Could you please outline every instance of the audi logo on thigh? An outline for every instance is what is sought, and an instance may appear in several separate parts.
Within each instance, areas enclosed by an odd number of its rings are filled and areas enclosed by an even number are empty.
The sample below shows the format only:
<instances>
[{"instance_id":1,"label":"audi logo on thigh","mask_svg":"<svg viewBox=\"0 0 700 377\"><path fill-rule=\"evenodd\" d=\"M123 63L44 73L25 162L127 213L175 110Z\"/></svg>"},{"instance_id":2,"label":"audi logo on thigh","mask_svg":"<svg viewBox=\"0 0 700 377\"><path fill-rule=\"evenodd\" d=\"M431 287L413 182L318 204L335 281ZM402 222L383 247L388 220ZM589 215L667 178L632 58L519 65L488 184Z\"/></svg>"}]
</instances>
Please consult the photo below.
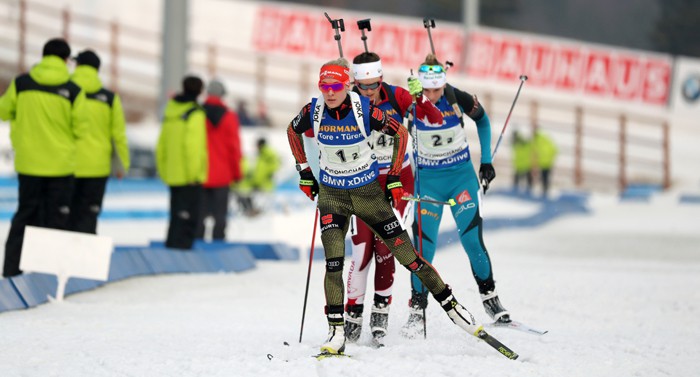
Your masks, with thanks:
<instances>
[{"instance_id":1,"label":"audi logo on thigh","mask_svg":"<svg viewBox=\"0 0 700 377\"><path fill-rule=\"evenodd\" d=\"M383 226L384 230L388 232L400 226L398 221L395 221L391 223Z\"/></svg>"}]
</instances>

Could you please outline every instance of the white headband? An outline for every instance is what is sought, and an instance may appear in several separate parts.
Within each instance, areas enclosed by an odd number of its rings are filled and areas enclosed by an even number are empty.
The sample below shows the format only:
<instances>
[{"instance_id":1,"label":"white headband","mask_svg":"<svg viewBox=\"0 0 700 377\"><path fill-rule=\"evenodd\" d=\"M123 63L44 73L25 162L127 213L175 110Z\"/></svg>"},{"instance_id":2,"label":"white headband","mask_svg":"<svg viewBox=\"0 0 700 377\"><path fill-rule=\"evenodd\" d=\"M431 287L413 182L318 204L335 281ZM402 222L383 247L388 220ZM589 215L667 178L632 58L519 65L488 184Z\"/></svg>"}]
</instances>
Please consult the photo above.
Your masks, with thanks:
<instances>
[{"instance_id":1,"label":"white headband","mask_svg":"<svg viewBox=\"0 0 700 377\"><path fill-rule=\"evenodd\" d=\"M418 72L418 77L422 84L423 88L434 89L443 87L446 83L446 75L444 71L439 73L433 72Z\"/></svg>"},{"instance_id":2,"label":"white headband","mask_svg":"<svg viewBox=\"0 0 700 377\"><path fill-rule=\"evenodd\" d=\"M382 77L383 75L381 60L380 61L364 63L357 64L353 64L353 74L355 80L362 79L366 79Z\"/></svg>"}]
</instances>

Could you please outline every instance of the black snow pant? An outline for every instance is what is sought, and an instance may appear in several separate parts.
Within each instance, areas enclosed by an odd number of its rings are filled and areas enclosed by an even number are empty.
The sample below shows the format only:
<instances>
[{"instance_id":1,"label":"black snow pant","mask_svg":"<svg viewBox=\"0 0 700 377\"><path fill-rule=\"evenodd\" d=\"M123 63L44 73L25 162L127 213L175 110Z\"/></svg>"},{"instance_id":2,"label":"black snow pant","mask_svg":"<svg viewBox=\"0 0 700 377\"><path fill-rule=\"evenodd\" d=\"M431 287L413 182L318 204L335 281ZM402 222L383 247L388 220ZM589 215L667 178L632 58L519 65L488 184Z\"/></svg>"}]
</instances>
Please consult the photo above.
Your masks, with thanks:
<instances>
[{"instance_id":1,"label":"black snow pant","mask_svg":"<svg viewBox=\"0 0 700 377\"><path fill-rule=\"evenodd\" d=\"M191 249L193 245L196 233L199 214L202 187L199 183L194 185L178 186L170 186L170 216L169 227L165 244L165 247L179 249Z\"/></svg>"},{"instance_id":2,"label":"black snow pant","mask_svg":"<svg viewBox=\"0 0 700 377\"><path fill-rule=\"evenodd\" d=\"M74 180L74 176L54 177L43 177L18 174L18 209L13 217L5 248L3 276L8 277L18 275L22 273L19 267L25 229L26 225L66 230L68 225Z\"/></svg>"},{"instance_id":3,"label":"black snow pant","mask_svg":"<svg viewBox=\"0 0 700 377\"><path fill-rule=\"evenodd\" d=\"M229 202L229 192L230 190L228 186L223 187L209 188L203 188L202 193L202 197L196 238L203 239L206 231L205 220L207 216L212 216L214 221L212 236L212 240L224 240L227 223L228 208Z\"/></svg>"},{"instance_id":4,"label":"black snow pant","mask_svg":"<svg viewBox=\"0 0 700 377\"><path fill-rule=\"evenodd\" d=\"M98 216L101 212L107 181L107 177L97 177L95 178L76 178L71 207L70 223L70 229L77 232L96 234Z\"/></svg>"}]
</instances>

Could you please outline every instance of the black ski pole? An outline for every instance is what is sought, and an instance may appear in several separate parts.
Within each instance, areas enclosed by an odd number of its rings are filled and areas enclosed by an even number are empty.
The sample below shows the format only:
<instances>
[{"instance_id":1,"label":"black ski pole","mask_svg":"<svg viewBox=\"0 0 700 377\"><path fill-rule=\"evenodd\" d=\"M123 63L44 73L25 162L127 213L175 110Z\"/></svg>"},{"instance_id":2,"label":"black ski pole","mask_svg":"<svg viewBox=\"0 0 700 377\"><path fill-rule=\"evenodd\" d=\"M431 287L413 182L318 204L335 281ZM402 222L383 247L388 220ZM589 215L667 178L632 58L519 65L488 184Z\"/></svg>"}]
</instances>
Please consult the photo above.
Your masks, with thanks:
<instances>
[{"instance_id":1,"label":"black ski pole","mask_svg":"<svg viewBox=\"0 0 700 377\"><path fill-rule=\"evenodd\" d=\"M310 280L311 269L314 253L314 248L316 233L317 226L318 222L319 212L318 208L316 208L315 215L311 244L309 260L305 292L303 309L301 321L299 343L303 342L302 341L303 331L304 326L305 314L307 303Z\"/></svg>"},{"instance_id":2,"label":"black ski pole","mask_svg":"<svg viewBox=\"0 0 700 377\"><path fill-rule=\"evenodd\" d=\"M432 19L424 18L423 20L423 24L426 29L427 30L431 48L431 51L434 56L436 56L434 45L430 28L435 28L435 21ZM450 61L446 61L445 64L445 71L449 70L454 64L454 63Z\"/></svg>"},{"instance_id":3,"label":"black ski pole","mask_svg":"<svg viewBox=\"0 0 700 377\"><path fill-rule=\"evenodd\" d=\"M343 19L338 19L332 20L329 16L325 11L324 14L330 23L335 32L334 38L337 42L340 56L340 58L343 58L343 54L341 42L341 37L340 32L345 30L344 23Z\"/></svg>"},{"instance_id":4,"label":"black ski pole","mask_svg":"<svg viewBox=\"0 0 700 377\"><path fill-rule=\"evenodd\" d=\"M370 51L368 51L367 42L367 37L365 34L365 30L370 31L371 31L371 28L370 19L365 19L363 20L358 20L357 23L358 27L360 30L362 35L361 38L363 42L364 46L364 49L366 53Z\"/></svg>"},{"instance_id":5,"label":"black ski pole","mask_svg":"<svg viewBox=\"0 0 700 377\"><path fill-rule=\"evenodd\" d=\"M435 23L434 19L424 18L423 20L423 24L424 26L427 30L429 38L432 54L435 55L435 50L430 29L435 27Z\"/></svg>"}]
</instances>

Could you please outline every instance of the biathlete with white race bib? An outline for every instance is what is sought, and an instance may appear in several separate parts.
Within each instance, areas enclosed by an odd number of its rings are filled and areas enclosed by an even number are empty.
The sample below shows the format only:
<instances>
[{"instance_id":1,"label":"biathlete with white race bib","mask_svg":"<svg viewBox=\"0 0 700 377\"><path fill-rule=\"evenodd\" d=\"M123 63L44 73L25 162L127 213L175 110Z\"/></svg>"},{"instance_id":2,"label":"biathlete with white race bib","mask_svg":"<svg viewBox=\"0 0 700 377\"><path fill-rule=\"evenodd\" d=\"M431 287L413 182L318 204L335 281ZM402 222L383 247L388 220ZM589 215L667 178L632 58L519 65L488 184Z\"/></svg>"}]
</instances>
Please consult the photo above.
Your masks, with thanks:
<instances>
[{"instance_id":1,"label":"biathlete with white race bib","mask_svg":"<svg viewBox=\"0 0 700 377\"><path fill-rule=\"evenodd\" d=\"M379 239L365 223L352 217L351 229L352 251L352 258L347 281L347 299L345 319L345 329L347 341L354 342L358 340L362 331L364 304L367 287L367 280L372 260L375 260L374 279L374 293L369 325L374 340L378 342L387 334L389 308L392 301L392 288L394 279L395 265L394 259L386 245ZM384 82L382 64L380 56L373 52L364 52L353 58L354 91L370 99L370 103L383 111L386 115L401 124L415 102L417 115L425 122L440 125L443 121L442 113L423 95L422 83L415 76L408 79L408 90ZM394 138L382 132L373 132L370 136L372 149L377 159L379 170L378 179L381 187L385 187L388 174L391 167L394 149ZM399 176L404 192L413 195L414 178L408 153L395 157L403 162ZM402 223L407 227L406 219L412 215L410 209L412 202L401 200L394 206Z\"/></svg>"},{"instance_id":2,"label":"biathlete with white race bib","mask_svg":"<svg viewBox=\"0 0 700 377\"><path fill-rule=\"evenodd\" d=\"M321 237L325 253L326 269L324 280L325 308L329 329L327 340L321 347L321 354L341 355L345 350L343 269L345 257L345 238L349 225L350 216L354 215L367 224L386 245L399 262L417 276L425 285L453 322L468 333L475 336L485 335L482 326L474 321L473 317L453 296L451 290L432 266L419 256L392 209L390 202L399 203L404 193L399 177L407 144L408 132L401 124L370 103L370 99L349 91L351 83L349 64L343 57L324 64L320 69L319 86L323 98L313 98L291 122L287 130L289 143L300 175L299 188L312 200L318 195ZM393 157L387 176L387 188L383 190L378 180L379 172L378 163L368 142L372 131L381 132L394 139ZM301 135L309 129L313 130L313 138L318 145L320 165L319 184L308 164Z\"/></svg>"},{"instance_id":3,"label":"biathlete with white race bib","mask_svg":"<svg viewBox=\"0 0 700 377\"><path fill-rule=\"evenodd\" d=\"M417 192L421 197L439 201L454 199L456 205L450 207L458 230L461 243L469 259L472 274L477 284L486 313L496 322L511 322L509 312L501 305L495 286L491 261L483 240L481 215L479 209L481 180L485 193L495 176L491 152L491 128L488 116L475 96L447 84L445 67L430 53L419 68L418 77L423 87L423 93L443 113L444 123L438 126L423 122L420 118L416 119L414 131L417 142ZM443 213L443 205L423 201L420 216L423 258L430 263L435 255L439 226ZM418 277L412 274L412 294L410 302L409 319L402 329L403 335L412 338L423 334L424 309L427 305L427 293ZM481 148L481 161L478 177L473 166L462 117L464 113L475 122ZM419 244L417 224L415 220L414 227L415 245Z\"/></svg>"}]
</instances>

